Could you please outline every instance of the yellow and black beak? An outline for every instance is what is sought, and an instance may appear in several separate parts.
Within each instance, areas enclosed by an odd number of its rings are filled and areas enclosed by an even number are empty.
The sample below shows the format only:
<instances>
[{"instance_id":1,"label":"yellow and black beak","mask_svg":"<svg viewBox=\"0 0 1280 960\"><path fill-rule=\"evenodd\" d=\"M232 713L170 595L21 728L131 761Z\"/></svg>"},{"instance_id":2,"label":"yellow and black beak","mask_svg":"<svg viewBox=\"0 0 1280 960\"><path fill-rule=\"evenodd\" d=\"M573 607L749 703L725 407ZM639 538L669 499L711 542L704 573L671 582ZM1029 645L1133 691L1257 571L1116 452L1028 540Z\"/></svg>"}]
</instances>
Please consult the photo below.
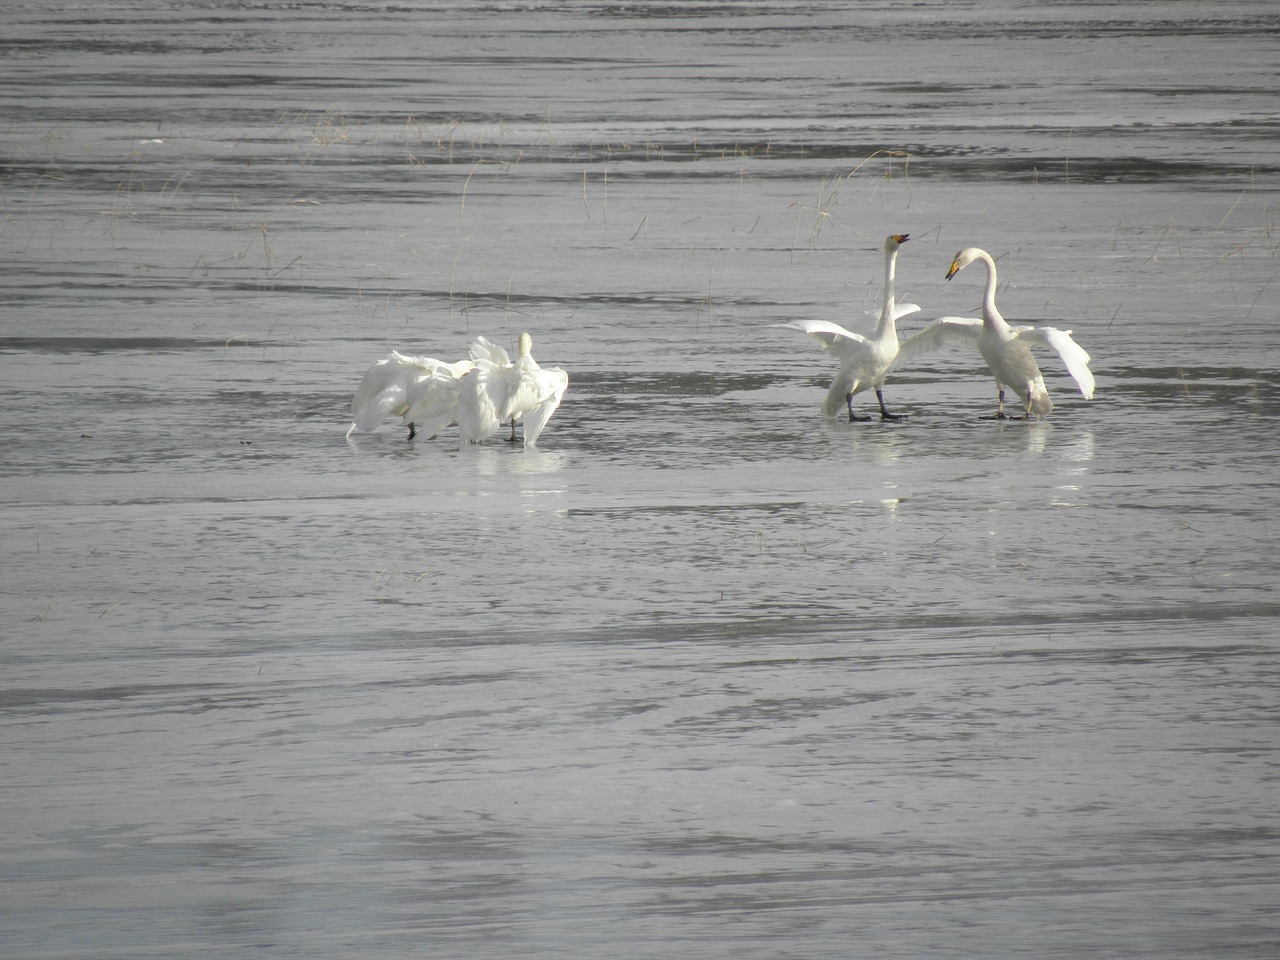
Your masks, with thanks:
<instances>
[{"instance_id":1,"label":"yellow and black beak","mask_svg":"<svg viewBox=\"0 0 1280 960\"><path fill-rule=\"evenodd\" d=\"M910 235L905 233L897 234L891 235L892 239L899 245L906 242L910 239Z\"/></svg>"},{"instance_id":2,"label":"yellow and black beak","mask_svg":"<svg viewBox=\"0 0 1280 960\"><path fill-rule=\"evenodd\" d=\"M960 265L958 259L952 261L952 263L945 277L946 280L951 280L960 268Z\"/></svg>"}]
</instances>

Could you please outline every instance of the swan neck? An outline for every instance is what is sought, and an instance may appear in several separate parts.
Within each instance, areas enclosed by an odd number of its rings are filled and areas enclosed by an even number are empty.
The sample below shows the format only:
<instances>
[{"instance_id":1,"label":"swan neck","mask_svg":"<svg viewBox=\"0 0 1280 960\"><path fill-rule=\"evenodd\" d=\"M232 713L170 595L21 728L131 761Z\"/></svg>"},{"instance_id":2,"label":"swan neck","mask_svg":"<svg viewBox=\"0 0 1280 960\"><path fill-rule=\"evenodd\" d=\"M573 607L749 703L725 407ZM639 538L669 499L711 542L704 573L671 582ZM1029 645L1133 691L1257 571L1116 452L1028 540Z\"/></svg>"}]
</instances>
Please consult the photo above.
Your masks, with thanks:
<instances>
[{"instance_id":1,"label":"swan neck","mask_svg":"<svg viewBox=\"0 0 1280 960\"><path fill-rule=\"evenodd\" d=\"M896 327L894 314L896 306L895 288L896 264L898 250L895 248L887 253L886 257L882 312L880 327L881 334L888 333L896 337Z\"/></svg>"},{"instance_id":2,"label":"swan neck","mask_svg":"<svg viewBox=\"0 0 1280 960\"><path fill-rule=\"evenodd\" d=\"M986 267L986 278L983 303L983 310L984 318L999 320L1003 319L996 307L995 298L997 283L997 273L994 261L988 256L984 254L982 258Z\"/></svg>"}]
</instances>

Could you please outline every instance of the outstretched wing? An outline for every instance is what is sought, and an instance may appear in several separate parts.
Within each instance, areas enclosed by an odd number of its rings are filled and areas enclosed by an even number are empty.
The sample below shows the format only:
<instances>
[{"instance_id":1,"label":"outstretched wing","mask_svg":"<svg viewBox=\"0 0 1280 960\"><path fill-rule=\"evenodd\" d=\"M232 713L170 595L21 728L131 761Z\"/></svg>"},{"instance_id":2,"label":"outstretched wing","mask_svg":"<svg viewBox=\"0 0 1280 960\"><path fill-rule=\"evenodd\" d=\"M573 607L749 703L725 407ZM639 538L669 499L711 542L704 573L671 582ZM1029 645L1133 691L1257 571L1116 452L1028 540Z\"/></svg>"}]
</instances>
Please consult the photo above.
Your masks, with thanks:
<instances>
[{"instance_id":1,"label":"outstretched wing","mask_svg":"<svg viewBox=\"0 0 1280 960\"><path fill-rule=\"evenodd\" d=\"M368 368L355 392L352 403L352 423L347 432L348 437L355 431L367 432L374 431L388 416L405 414L414 402L413 387L424 378L435 376L441 370L448 371L458 367L430 357L405 355L393 350L385 357L375 362Z\"/></svg>"},{"instance_id":2,"label":"outstretched wing","mask_svg":"<svg viewBox=\"0 0 1280 960\"><path fill-rule=\"evenodd\" d=\"M478 367L491 369L511 366L509 356L503 348L493 343L483 336L478 336L471 345L469 350L471 358Z\"/></svg>"},{"instance_id":3,"label":"outstretched wing","mask_svg":"<svg viewBox=\"0 0 1280 960\"><path fill-rule=\"evenodd\" d=\"M818 320L804 320L772 325L777 327L798 330L811 335L831 354L843 360L861 349L861 345L867 343L867 338L830 321Z\"/></svg>"},{"instance_id":4,"label":"outstretched wing","mask_svg":"<svg viewBox=\"0 0 1280 960\"><path fill-rule=\"evenodd\" d=\"M915 358L944 348L956 346L976 348L977 340L982 330L983 321L979 318L941 317L932 321L919 331L902 341L891 368L895 368Z\"/></svg>"},{"instance_id":5,"label":"outstretched wing","mask_svg":"<svg viewBox=\"0 0 1280 960\"><path fill-rule=\"evenodd\" d=\"M1056 352L1077 384L1085 399L1092 399L1095 387L1095 378L1088 366L1091 359L1088 353L1073 340L1069 330L1065 331L1052 327L1043 326L1039 327L1021 327L1016 329L1016 337L1030 346L1039 345L1047 346Z\"/></svg>"},{"instance_id":6,"label":"outstretched wing","mask_svg":"<svg viewBox=\"0 0 1280 960\"><path fill-rule=\"evenodd\" d=\"M403 362L404 358L394 351L388 356L373 363L366 371L353 397L351 408L352 422L347 432L347 436L356 431L367 432L376 430L386 417L399 410L406 404L406 392L412 377L411 366Z\"/></svg>"},{"instance_id":7,"label":"outstretched wing","mask_svg":"<svg viewBox=\"0 0 1280 960\"><path fill-rule=\"evenodd\" d=\"M545 426L558 407L567 388L568 382L567 372L559 368L541 368L535 373L542 389L542 401L527 411L523 417L523 430L524 446L529 447L536 446L537 439Z\"/></svg>"},{"instance_id":8,"label":"outstretched wing","mask_svg":"<svg viewBox=\"0 0 1280 960\"><path fill-rule=\"evenodd\" d=\"M909 303L901 303L896 305L893 311L893 318L896 321L919 312L921 308L918 304Z\"/></svg>"},{"instance_id":9,"label":"outstretched wing","mask_svg":"<svg viewBox=\"0 0 1280 960\"><path fill-rule=\"evenodd\" d=\"M456 419L461 390L460 377L475 368L471 361L461 361L455 364L441 364L432 374L419 374L407 388L407 408L403 415L404 421L415 423L418 430L427 436L433 435Z\"/></svg>"},{"instance_id":10,"label":"outstretched wing","mask_svg":"<svg viewBox=\"0 0 1280 960\"><path fill-rule=\"evenodd\" d=\"M403 369L418 372L432 372L442 366L448 366L443 361L430 357L405 355L393 349L385 360Z\"/></svg>"},{"instance_id":11,"label":"outstretched wing","mask_svg":"<svg viewBox=\"0 0 1280 960\"><path fill-rule=\"evenodd\" d=\"M489 388L489 380L493 372L479 365L459 379L459 400L456 410L456 418L459 425L460 444L464 447L469 443L479 443L497 431L501 424Z\"/></svg>"}]
</instances>

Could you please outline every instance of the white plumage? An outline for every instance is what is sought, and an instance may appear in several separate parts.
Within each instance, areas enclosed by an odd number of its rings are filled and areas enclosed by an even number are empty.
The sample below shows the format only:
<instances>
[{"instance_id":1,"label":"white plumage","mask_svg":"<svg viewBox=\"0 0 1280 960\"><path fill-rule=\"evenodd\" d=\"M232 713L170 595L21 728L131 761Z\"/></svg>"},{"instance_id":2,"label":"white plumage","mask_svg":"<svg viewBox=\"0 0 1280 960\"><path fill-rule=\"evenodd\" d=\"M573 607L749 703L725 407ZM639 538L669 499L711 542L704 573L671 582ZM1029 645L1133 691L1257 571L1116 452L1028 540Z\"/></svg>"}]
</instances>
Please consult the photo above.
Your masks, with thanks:
<instances>
[{"instance_id":1,"label":"white plumage","mask_svg":"<svg viewBox=\"0 0 1280 960\"><path fill-rule=\"evenodd\" d=\"M987 364L997 384L999 401L995 419L1005 419L1004 396L1006 387L1016 391L1027 416L1048 414L1054 409L1040 370L1032 353L1033 348L1048 347L1056 352L1086 399L1092 399L1096 381L1089 368L1090 355L1071 338L1071 332L1047 326L1010 326L995 307L997 279L994 260L985 250L970 246L957 253L946 275L948 281L961 269L976 260L985 263L987 272L981 318L943 317L933 321L903 344L894 365L947 345L962 345L977 349Z\"/></svg>"},{"instance_id":2,"label":"white plumage","mask_svg":"<svg viewBox=\"0 0 1280 960\"><path fill-rule=\"evenodd\" d=\"M523 420L523 442L526 447L534 447L542 431L560 403L568 384L568 376L562 368L541 368L531 355L531 336L523 332L519 339L519 353L515 362L511 362L505 349L479 336L470 349L474 369L461 378L458 417L461 444L478 443L498 432L504 422L511 421L514 441L514 420Z\"/></svg>"},{"instance_id":3,"label":"white plumage","mask_svg":"<svg viewBox=\"0 0 1280 960\"><path fill-rule=\"evenodd\" d=\"M388 356L372 364L365 373L352 401L352 422L346 434L375 431L388 416L400 416L409 429L408 439L413 439L419 430L430 437L455 420L461 387L459 379L475 367L471 360L449 363L428 357L408 356L393 350Z\"/></svg>"},{"instance_id":4,"label":"white plumage","mask_svg":"<svg viewBox=\"0 0 1280 960\"><path fill-rule=\"evenodd\" d=\"M827 394L823 409L826 416L834 417L846 409L850 420L870 420L854 414L852 402L854 396L870 388L874 389L879 403L881 420L905 420L905 415L889 414L881 391L900 349L895 321L919 311L917 304L896 304L894 285L897 255L901 245L909 239L909 234L893 234L885 240L885 282L881 315L875 332L870 338L851 331L833 322L821 320L803 320L776 325L810 334L832 355L838 359L840 365Z\"/></svg>"}]
</instances>

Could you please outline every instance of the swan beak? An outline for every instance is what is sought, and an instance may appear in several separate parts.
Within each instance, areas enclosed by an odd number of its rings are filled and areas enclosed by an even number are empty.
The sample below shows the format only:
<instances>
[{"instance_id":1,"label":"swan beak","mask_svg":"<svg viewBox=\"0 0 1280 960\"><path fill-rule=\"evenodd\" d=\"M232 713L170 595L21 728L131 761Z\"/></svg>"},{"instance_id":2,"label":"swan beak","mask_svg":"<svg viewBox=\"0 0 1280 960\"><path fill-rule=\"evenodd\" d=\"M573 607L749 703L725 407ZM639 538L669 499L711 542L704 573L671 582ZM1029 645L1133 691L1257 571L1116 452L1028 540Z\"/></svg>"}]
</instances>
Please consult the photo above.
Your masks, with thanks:
<instances>
[{"instance_id":1,"label":"swan beak","mask_svg":"<svg viewBox=\"0 0 1280 960\"><path fill-rule=\"evenodd\" d=\"M945 279L949 281L953 278L960 268L958 259L953 261L946 275Z\"/></svg>"},{"instance_id":2,"label":"swan beak","mask_svg":"<svg viewBox=\"0 0 1280 960\"><path fill-rule=\"evenodd\" d=\"M902 234L897 234L891 235L893 240L900 245L908 241L910 238L909 234L904 233Z\"/></svg>"}]
</instances>

